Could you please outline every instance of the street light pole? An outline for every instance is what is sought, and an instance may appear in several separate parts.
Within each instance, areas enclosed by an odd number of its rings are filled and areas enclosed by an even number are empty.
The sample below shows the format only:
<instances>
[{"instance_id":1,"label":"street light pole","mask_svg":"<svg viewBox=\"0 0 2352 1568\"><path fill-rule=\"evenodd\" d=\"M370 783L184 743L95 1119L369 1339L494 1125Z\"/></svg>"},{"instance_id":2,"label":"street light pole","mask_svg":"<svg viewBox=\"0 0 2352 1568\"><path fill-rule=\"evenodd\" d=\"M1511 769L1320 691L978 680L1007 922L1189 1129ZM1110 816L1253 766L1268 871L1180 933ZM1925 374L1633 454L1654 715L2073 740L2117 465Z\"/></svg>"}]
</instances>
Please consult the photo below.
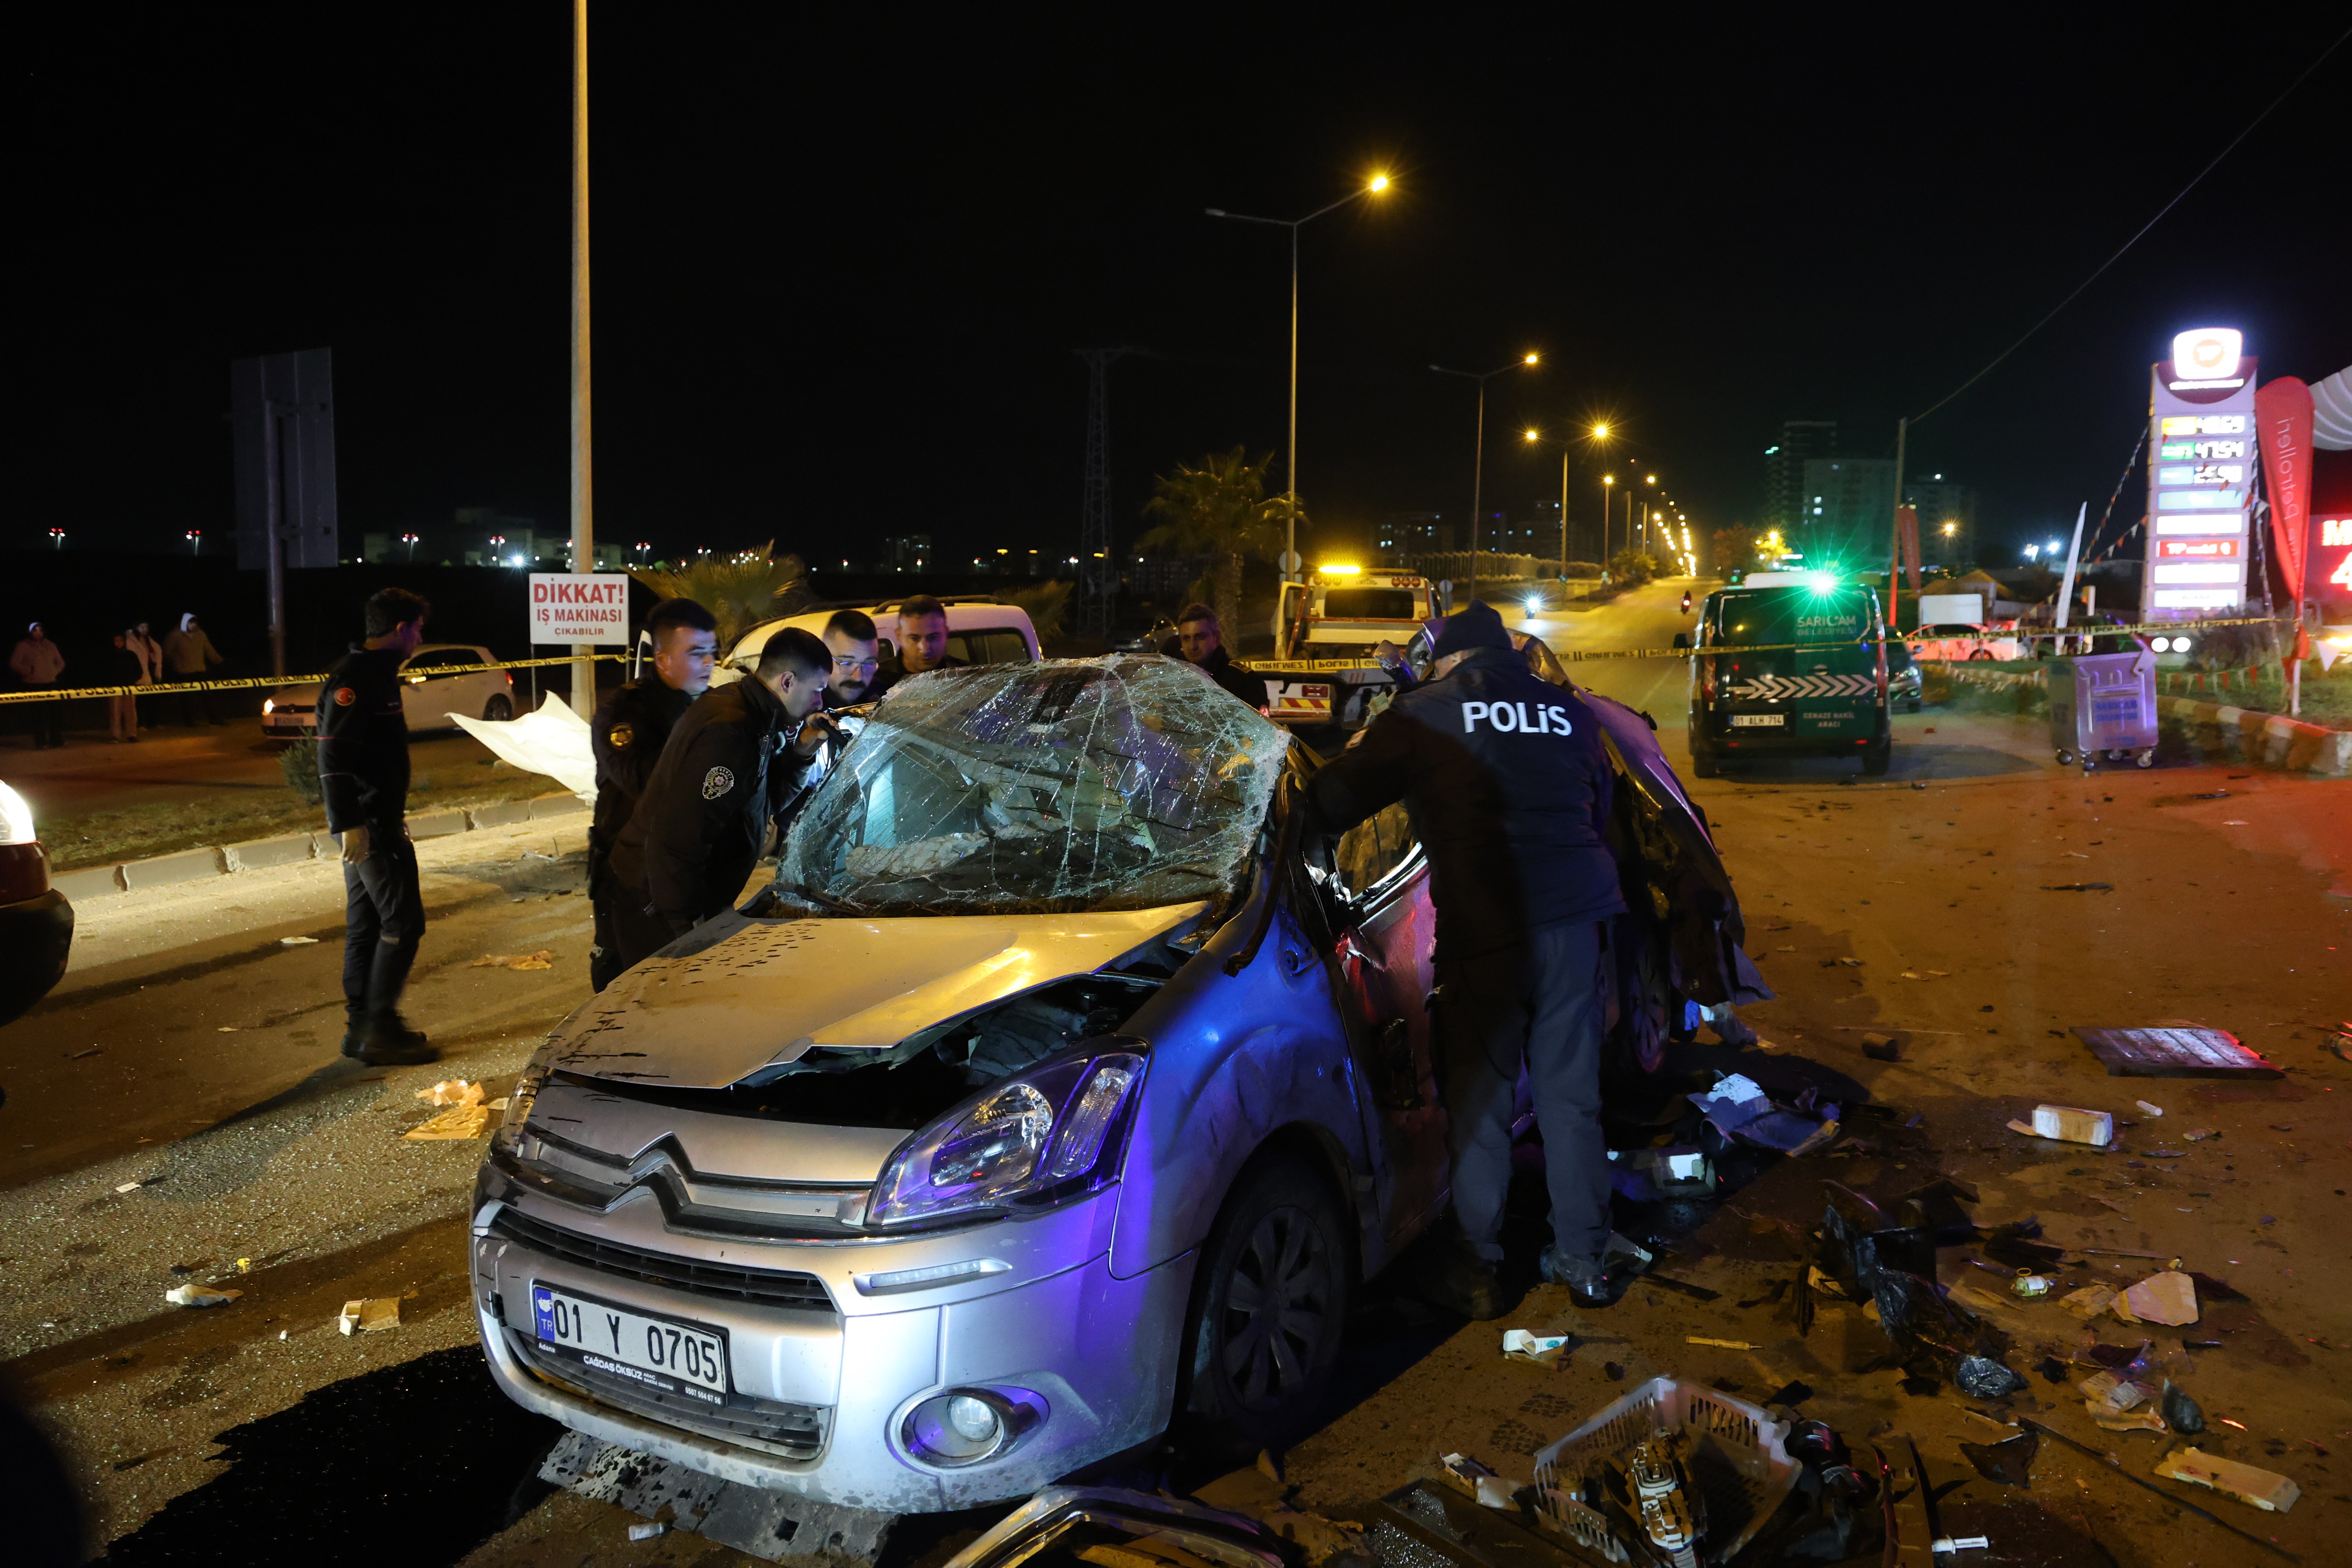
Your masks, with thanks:
<instances>
[{"instance_id":1,"label":"street light pole","mask_svg":"<svg viewBox=\"0 0 2352 1568\"><path fill-rule=\"evenodd\" d=\"M572 300L571 492L572 571L592 573L594 566L593 511L587 37L587 0L574 0ZM596 707L593 644L573 643L572 667L572 709L585 721Z\"/></svg>"},{"instance_id":2,"label":"street light pole","mask_svg":"<svg viewBox=\"0 0 2352 1568\"><path fill-rule=\"evenodd\" d=\"M1475 443L1474 458L1474 498L1471 524L1467 598L1475 600L1477 593L1478 542L1482 524L1483 488L1483 420L1486 381L1511 370L1531 367L1539 363L1539 354L1530 351L1513 362L1484 373L1465 372L1433 363L1428 367L1436 374L1473 380L1478 388Z\"/></svg>"},{"instance_id":3,"label":"street light pole","mask_svg":"<svg viewBox=\"0 0 2352 1568\"><path fill-rule=\"evenodd\" d=\"M1209 216L1224 220L1286 227L1289 230L1291 260L1289 347L1289 383L1286 484L1286 544L1281 579L1285 584L1297 579L1297 449L1298 388L1299 289L1299 231L1305 225L1367 195L1387 192L1391 183L1386 174L1378 174L1359 189L1297 220L1284 220L1244 215L1216 208L1204 209Z\"/></svg>"}]
</instances>

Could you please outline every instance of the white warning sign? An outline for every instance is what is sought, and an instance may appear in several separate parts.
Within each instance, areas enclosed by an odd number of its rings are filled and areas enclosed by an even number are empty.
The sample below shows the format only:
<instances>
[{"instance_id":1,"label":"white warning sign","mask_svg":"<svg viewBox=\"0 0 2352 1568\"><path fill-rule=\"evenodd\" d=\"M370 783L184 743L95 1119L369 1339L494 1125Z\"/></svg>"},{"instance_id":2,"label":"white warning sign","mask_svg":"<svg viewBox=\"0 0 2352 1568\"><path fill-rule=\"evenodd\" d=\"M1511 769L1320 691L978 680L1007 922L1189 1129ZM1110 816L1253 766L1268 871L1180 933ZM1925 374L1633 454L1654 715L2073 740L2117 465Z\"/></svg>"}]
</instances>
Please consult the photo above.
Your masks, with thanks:
<instances>
[{"instance_id":1,"label":"white warning sign","mask_svg":"<svg viewBox=\"0 0 2352 1568\"><path fill-rule=\"evenodd\" d=\"M629 640L628 606L628 576L625 574L557 574L533 573L530 574L530 639L534 645L583 643L625 646Z\"/></svg>"}]
</instances>

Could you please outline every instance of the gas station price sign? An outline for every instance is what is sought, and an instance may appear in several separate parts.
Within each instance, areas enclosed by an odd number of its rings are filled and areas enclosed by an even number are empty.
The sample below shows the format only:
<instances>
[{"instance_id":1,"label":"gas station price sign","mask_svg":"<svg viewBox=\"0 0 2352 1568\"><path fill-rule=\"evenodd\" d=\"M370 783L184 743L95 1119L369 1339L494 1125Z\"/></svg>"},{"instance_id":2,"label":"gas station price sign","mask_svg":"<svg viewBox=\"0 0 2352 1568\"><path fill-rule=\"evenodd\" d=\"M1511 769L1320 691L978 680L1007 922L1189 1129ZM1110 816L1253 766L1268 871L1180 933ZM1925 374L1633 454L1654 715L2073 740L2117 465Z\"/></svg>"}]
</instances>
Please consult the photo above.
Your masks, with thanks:
<instances>
[{"instance_id":1,"label":"gas station price sign","mask_svg":"<svg viewBox=\"0 0 2352 1568\"><path fill-rule=\"evenodd\" d=\"M2242 334L2234 329L2214 328L2182 332L2174 339L2172 358L2152 366L2147 547L2141 617L2148 621L2191 619L2237 608L2246 603L2250 551L2249 525L2254 457L2256 360L2243 353Z\"/></svg>"}]
</instances>

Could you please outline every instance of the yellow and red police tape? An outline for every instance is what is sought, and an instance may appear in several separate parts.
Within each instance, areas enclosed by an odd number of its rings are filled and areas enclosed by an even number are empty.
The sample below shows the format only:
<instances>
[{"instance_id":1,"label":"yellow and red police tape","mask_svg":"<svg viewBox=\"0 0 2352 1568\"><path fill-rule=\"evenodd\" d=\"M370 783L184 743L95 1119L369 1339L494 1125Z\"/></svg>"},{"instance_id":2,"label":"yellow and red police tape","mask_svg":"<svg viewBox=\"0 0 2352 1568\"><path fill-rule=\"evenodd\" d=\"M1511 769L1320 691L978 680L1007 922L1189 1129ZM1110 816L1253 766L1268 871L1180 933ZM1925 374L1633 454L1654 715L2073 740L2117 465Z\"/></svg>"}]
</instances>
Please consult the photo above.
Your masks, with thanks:
<instances>
[{"instance_id":1,"label":"yellow and red police tape","mask_svg":"<svg viewBox=\"0 0 2352 1568\"><path fill-rule=\"evenodd\" d=\"M38 687L0 691L0 704L100 697L151 696L170 693L278 689L324 683L329 675L324 674L194 681L167 681L150 685L63 688ZM626 662L625 654L598 653L583 656L567 656L454 666L434 666L432 677L573 664L579 658Z\"/></svg>"}]
</instances>

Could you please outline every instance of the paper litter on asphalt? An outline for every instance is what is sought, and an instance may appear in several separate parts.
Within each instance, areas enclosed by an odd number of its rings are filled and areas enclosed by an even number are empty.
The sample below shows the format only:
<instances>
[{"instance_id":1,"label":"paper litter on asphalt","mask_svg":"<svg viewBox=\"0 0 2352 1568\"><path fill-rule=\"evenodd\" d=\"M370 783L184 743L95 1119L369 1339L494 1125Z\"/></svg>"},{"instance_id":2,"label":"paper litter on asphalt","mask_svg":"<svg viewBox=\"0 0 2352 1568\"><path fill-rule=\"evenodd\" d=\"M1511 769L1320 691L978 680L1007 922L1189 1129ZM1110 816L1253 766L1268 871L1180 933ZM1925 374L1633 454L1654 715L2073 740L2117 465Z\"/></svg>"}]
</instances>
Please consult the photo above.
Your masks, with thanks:
<instances>
[{"instance_id":1,"label":"paper litter on asphalt","mask_svg":"<svg viewBox=\"0 0 2352 1568\"><path fill-rule=\"evenodd\" d=\"M338 1330L346 1336L358 1332L370 1332L395 1329L400 1325L400 1302L398 1298L358 1299L346 1301L337 1318Z\"/></svg>"},{"instance_id":2,"label":"paper litter on asphalt","mask_svg":"<svg viewBox=\"0 0 2352 1568\"><path fill-rule=\"evenodd\" d=\"M164 1293L163 1298L170 1304L192 1308L209 1308L226 1305L241 1296L242 1291L232 1289L218 1289L190 1283L177 1287Z\"/></svg>"}]
</instances>

